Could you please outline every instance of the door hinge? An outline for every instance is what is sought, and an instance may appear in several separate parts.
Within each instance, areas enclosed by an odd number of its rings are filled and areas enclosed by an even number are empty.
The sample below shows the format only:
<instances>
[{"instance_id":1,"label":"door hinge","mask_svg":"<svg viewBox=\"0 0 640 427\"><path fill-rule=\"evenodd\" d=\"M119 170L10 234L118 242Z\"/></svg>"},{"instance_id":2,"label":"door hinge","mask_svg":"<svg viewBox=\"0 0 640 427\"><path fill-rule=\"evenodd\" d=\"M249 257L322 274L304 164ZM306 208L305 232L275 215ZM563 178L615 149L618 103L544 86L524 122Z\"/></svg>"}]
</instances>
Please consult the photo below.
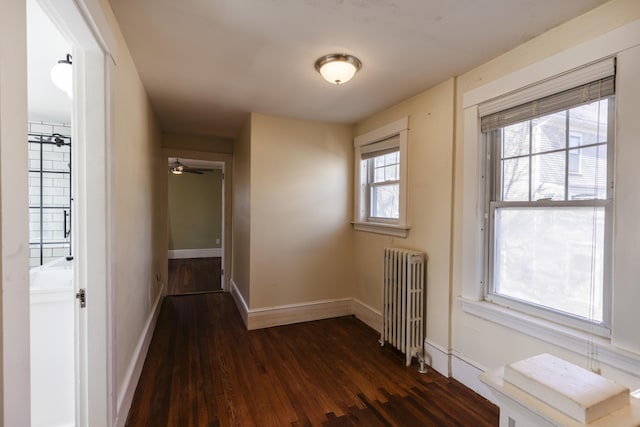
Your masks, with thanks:
<instances>
[{"instance_id":1,"label":"door hinge","mask_svg":"<svg viewBox=\"0 0 640 427\"><path fill-rule=\"evenodd\" d=\"M79 291L80 292L76 293L76 298L80 300L80 308L86 308L86 289L79 289Z\"/></svg>"}]
</instances>

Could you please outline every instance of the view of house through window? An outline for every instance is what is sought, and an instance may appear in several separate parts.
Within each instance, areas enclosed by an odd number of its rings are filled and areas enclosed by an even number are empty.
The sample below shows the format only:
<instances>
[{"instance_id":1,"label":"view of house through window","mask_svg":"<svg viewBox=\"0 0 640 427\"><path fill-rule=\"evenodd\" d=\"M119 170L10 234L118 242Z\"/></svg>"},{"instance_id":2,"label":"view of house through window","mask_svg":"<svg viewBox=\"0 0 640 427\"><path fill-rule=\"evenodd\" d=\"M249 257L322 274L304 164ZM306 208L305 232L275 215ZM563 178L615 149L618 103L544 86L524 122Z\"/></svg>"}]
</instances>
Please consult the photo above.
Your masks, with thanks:
<instances>
[{"instance_id":1,"label":"view of house through window","mask_svg":"<svg viewBox=\"0 0 640 427\"><path fill-rule=\"evenodd\" d=\"M499 127L486 132L490 160L489 169L488 207L490 222L488 272L489 278L488 297L498 296L557 311L598 323L603 323L609 249L607 245L611 219L611 192L609 187L613 146L612 136L614 96L610 96L596 101Z\"/></svg>"}]
</instances>

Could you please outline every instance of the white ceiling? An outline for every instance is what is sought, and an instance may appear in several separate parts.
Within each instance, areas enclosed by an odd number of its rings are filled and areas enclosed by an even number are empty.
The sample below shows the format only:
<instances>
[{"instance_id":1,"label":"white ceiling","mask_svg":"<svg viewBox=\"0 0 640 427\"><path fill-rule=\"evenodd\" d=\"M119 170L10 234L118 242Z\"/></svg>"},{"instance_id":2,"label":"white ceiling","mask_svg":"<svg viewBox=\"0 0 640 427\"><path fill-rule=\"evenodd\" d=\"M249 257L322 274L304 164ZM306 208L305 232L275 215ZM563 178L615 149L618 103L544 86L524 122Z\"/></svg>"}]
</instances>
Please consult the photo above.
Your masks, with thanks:
<instances>
[{"instance_id":1,"label":"white ceiling","mask_svg":"<svg viewBox=\"0 0 640 427\"><path fill-rule=\"evenodd\" d=\"M72 101L65 92L54 86L50 77L51 68L60 60L65 58L67 53L72 54L71 44L66 41L42 10L35 0L27 0L27 38L28 60L28 98L29 120L69 124L71 120Z\"/></svg>"},{"instance_id":2,"label":"white ceiling","mask_svg":"<svg viewBox=\"0 0 640 427\"><path fill-rule=\"evenodd\" d=\"M458 75L606 1L604 0L245 0L110 0L151 102L164 131L235 137L249 112L254 112L334 122L353 123L453 76ZM314 68L314 61L323 54L352 53L361 59L363 67L351 82L337 87L324 82ZM66 103L61 92L48 100L61 104ZM55 58L61 54L48 50Z\"/></svg>"}]
</instances>

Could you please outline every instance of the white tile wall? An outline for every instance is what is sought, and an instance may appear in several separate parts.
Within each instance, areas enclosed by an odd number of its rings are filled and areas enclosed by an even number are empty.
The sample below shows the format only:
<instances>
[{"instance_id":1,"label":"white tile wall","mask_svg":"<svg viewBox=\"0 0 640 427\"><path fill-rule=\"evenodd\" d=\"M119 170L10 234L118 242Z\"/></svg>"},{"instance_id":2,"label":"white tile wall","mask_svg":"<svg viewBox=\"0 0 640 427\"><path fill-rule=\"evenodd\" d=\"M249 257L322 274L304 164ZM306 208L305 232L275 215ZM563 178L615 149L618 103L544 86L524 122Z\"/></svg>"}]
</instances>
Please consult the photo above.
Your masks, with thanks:
<instances>
[{"instance_id":1,"label":"white tile wall","mask_svg":"<svg viewBox=\"0 0 640 427\"><path fill-rule=\"evenodd\" d=\"M31 172L29 180L29 202L31 207L29 216L30 232L30 266L40 265L40 250L39 243L42 229L42 238L45 244L42 250L43 264L69 254L69 243L54 244L46 242L69 240L64 238L64 208L56 209L44 209L42 213L42 228L40 225L40 211L41 193L43 206L65 206L68 212L69 199L71 192L69 176L57 173L44 173L42 177L42 187L39 172ZM42 144L36 143L28 143L29 170L39 171L42 164L43 171L55 171L68 172L71 159L71 153L68 146L57 147L49 144L42 145L42 154L40 150ZM70 125L35 122L29 122L29 133L47 136L57 133L67 137L71 135Z\"/></svg>"}]
</instances>

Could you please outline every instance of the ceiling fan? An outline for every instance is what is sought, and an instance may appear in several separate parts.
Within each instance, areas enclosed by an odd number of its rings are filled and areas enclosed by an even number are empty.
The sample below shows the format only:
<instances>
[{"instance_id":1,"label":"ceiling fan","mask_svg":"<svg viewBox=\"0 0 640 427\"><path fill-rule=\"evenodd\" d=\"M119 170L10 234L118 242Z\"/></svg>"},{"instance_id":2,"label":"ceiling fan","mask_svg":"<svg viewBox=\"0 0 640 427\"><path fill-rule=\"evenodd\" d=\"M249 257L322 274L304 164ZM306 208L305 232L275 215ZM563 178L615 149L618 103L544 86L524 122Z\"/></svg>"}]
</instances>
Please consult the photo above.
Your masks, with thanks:
<instances>
[{"instance_id":1,"label":"ceiling fan","mask_svg":"<svg viewBox=\"0 0 640 427\"><path fill-rule=\"evenodd\" d=\"M214 169L202 168L192 168L185 165L180 162L178 158L169 166L169 172L173 174L179 175L183 173L203 174L211 171Z\"/></svg>"}]
</instances>

